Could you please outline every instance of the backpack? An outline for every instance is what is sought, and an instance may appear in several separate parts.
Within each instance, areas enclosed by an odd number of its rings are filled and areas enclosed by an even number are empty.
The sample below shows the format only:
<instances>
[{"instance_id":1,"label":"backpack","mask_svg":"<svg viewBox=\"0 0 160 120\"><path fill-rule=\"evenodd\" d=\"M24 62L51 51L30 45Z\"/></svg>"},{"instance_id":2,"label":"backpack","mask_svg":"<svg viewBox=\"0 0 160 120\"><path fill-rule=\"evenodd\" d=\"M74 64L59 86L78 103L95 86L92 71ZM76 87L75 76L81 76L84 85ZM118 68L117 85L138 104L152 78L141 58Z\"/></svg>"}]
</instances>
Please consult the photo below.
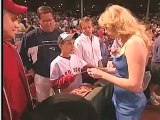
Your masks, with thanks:
<instances>
[{"instance_id":1,"label":"backpack","mask_svg":"<svg viewBox=\"0 0 160 120\"><path fill-rule=\"evenodd\" d=\"M24 118L23 120L99 120L98 114L93 106L89 101L82 97L74 94L70 94L60 93L62 94L57 94L53 96L48 97L47 99L43 101L33 110L29 112L25 113Z\"/></svg>"}]
</instances>

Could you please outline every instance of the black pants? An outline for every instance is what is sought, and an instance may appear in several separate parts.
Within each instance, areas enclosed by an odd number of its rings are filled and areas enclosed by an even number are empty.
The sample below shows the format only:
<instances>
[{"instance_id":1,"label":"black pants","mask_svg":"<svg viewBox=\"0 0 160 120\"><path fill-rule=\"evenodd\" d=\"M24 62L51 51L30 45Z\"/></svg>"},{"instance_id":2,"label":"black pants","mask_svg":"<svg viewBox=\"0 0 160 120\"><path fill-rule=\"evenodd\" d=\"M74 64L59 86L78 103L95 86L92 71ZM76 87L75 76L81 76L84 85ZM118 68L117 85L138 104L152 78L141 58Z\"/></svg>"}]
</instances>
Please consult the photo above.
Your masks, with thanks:
<instances>
[{"instance_id":1,"label":"black pants","mask_svg":"<svg viewBox=\"0 0 160 120\"><path fill-rule=\"evenodd\" d=\"M152 78L151 79L151 83L157 84L160 85L160 63L151 62L151 74Z\"/></svg>"}]
</instances>

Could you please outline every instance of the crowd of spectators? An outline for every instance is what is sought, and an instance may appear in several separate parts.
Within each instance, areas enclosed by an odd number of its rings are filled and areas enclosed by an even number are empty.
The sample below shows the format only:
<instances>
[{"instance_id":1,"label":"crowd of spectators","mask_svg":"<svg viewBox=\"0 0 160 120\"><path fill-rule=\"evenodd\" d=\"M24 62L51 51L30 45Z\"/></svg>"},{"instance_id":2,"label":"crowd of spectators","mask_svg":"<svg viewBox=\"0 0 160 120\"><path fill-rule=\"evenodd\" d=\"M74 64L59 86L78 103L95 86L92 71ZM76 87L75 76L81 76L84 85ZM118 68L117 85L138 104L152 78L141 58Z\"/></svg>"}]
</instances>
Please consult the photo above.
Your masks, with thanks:
<instances>
[{"instance_id":1,"label":"crowd of spectators","mask_svg":"<svg viewBox=\"0 0 160 120\"><path fill-rule=\"evenodd\" d=\"M55 12L55 17L57 25L57 27L59 27L62 31L69 32L77 32L79 29L78 22L79 24L79 20L80 18L76 16L78 15L73 14L73 12L70 11L66 12ZM157 14L150 14L148 18L146 19L145 15L138 15L138 19L139 18L144 22L150 25L151 25L154 36L157 37L160 33L160 13L155 13ZM28 28L28 24L33 26L35 27L39 27L39 21L38 17L35 12L28 12L26 13L22 16L20 16L20 20L22 24L23 23L26 28ZM98 20L99 16L93 16L87 15L92 18L93 22L94 26L94 33L97 34L97 30L99 29L97 22L97 18Z\"/></svg>"},{"instance_id":2,"label":"crowd of spectators","mask_svg":"<svg viewBox=\"0 0 160 120\"><path fill-rule=\"evenodd\" d=\"M73 12L68 11L66 12L55 12L54 15L56 23L55 27L59 29L60 31L70 33L78 33L80 36L81 32L79 25L79 22L80 18L76 16L78 15L73 14ZM34 12L27 12L20 16L19 15L20 28L18 29L19 33L14 40L15 46L19 52L21 43L19 41L24 34L39 26L39 19L36 13ZM93 16L87 15L92 18L93 24L93 34L99 37L99 39L105 39L105 40L100 41L101 44L102 41L105 43L107 50L107 54L104 54L108 56L102 56L102 58L105 57L107 58L106 64L110 59L110 58L112 59L116 53L117 52L118 52L120 46L119 46L115 48L118 44L110 38L105 31L101 30L103 29L99 27L97 21L99 17L100 16ZM146 19L145 15L138 15L137 17L148 26L146 31L150 31L149 34L152 34L152 38L153 42L160 34L160 13L155 13L157 14L150 14L148 18ZM102 51L101 51L102 53L104 52ZM116 45L114 44L116 43ZM101 49L103 49L102 47Z\"/></svg>"},{"instance_id":3,"label":"crowd of spectators","mask_svg":"<svg viewBox=\"0 0 160 120\"><path fill-rule=\"evenodd\" d=\"M62 31L63 32L71 33L75 33L75 32L80 34L81 32L80 28L79 27L79 23L80 17L76 17L79 15L73 13L72 11L67 11L65 12L55 12L54 15L56 22L56 23L55 27ZM20 16L19 17L20 27L18 31L23 34L28 32L37 27L39 27L39 19L36 13L34 12L27 12ZM145 16L145 15L140 14L140 15L136 16L143 21L142 22L146 23L148 27L149 28L146 28L153 32L150 33L153 34L153 42L160 34L160 13L155 13L157 14L150 14L147 20ZM95 16L87 15L92 18L93 24L93 34L99 37L102 36L97 31L101 29L98 25L97 21L99 17L100 16ZM112 46L113 42L109 36L108 37L106 33L104 33L105 35L105 39L107 39L103 42L105 42L108 49L108 50L112 52L111 55L112 56L113 51L115 52L115 50L114 50L111 51ZM16 39L14 40L16 41L20 40L19 37L23 35L17 35Z\"/></svg>"}]
</instances>

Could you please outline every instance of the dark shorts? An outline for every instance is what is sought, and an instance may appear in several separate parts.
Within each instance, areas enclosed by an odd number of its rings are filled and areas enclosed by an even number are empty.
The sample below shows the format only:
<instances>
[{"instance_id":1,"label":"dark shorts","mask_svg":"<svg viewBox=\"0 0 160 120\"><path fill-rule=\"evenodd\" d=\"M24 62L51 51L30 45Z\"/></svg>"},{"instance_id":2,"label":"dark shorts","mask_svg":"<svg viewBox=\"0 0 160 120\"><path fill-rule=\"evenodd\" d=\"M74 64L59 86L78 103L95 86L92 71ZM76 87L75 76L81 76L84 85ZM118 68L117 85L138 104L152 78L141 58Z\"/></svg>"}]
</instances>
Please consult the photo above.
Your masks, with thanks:
<instances>
[{"instance_id":1,"label":"dark shorts","mask_svg":"<svg viewBox=\"0 0 160 120\"><path fill-rule=\"evenodd\" d=\"M151 65L151 74L152 76L151 81L152 83L160 85L160 63L156 63L152 62Z\"/></svg>"}]
</instances>

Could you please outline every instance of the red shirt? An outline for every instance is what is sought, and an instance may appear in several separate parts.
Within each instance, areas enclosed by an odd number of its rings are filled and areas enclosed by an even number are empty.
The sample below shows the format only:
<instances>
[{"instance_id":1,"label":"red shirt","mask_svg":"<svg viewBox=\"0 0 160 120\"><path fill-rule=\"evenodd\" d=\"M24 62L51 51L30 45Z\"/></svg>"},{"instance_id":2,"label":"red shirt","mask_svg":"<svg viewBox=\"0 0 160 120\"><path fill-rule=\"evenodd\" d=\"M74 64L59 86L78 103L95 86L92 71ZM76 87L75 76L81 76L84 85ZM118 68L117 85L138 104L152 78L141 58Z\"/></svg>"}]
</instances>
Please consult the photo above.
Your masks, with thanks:
<instances>
[{"instance_id":1,"label":"red shirt","mask_svg":"<svg viewBox=\"0 0 160 120\"><path fill-rule=\"evenodd\" d=\"M31 102L28 86L23 67L20 57L17 52L16 50L10 42L5 41L4 43L3 41L3 120L11 120L10 115L12 118L12 120L21 120L22 115L27 109L28 104Z\"/></svg>"}]
</instances>

